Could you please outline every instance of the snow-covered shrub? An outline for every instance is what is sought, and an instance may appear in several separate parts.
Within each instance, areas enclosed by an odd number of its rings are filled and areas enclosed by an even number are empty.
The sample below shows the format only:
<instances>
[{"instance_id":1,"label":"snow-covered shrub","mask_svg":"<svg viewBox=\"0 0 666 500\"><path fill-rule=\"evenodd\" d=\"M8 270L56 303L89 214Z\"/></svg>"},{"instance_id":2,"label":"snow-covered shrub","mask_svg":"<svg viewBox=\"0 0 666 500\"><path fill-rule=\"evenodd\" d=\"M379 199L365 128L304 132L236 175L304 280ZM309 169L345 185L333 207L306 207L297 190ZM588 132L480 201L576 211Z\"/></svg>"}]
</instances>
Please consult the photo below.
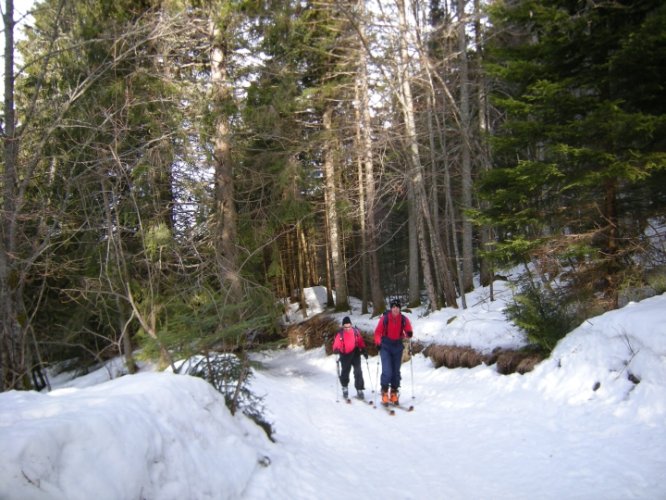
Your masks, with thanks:
<instances>
[{"instance_id":1,"label":"snow-covered shrub","mask_svg":"<svg viewBox=\"0 0 666 500\"><path fill-rule=\"evenodd\" d=\"M233 353L215 353L204 356L196 356L188 359L179 366L179 372L202 378L207 381L224 396L226 405L234 415L238 409L251 419L264 430L268 437L272 440L273 431L272 426L264 417L264 410L263 399L252 392L249 386L249 382L252 376L252 371L247 358L241 359Z\"/></svg>"}]
</instances>

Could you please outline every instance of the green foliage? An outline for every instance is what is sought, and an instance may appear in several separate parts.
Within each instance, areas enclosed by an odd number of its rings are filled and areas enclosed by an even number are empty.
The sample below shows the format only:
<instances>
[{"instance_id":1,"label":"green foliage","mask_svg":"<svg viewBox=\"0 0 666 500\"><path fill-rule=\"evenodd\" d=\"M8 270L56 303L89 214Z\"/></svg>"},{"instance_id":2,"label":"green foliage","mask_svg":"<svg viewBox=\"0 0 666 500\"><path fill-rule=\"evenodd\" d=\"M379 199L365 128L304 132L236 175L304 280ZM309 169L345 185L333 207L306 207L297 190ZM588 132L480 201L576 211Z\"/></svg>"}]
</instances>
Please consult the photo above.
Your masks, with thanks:
<instances>
[{"instance_id":1,"label":"green foliage","mask_svg":"<svg viewBox=\"0 0 666 500\"><path fill-rule=\"evenodd\" d=\"M619 280L611 276L625 265L620 260L639 248L640 222L663 213L666 206L663 195L665 132L664 83L666 79L664 37L666 30L666 6L655 0L629 3L539 2L526 0L517 2L496 2L489 6L494 35L487 47L487 70L494 79L492 99L503 117L491 138L494 166L478 180L479 196L487 202L477 220L492 224L499 238L494 250L498 259L520 261L529 253L546 252L537 244L548 245L555 259L569 259L574 266L589 259L606 261L605 272L609 274L608 286L616 286ZM590 280L599 280L599 273L589 273Z\"/></svg>"},{"instance_id":2,"label":"green foliage","mask_svg":"<svg viewBox=\"0 0 666 500\"><path fill-rule=\"evenodd\" d=\"M273 332L279 313L272 296L267 289L259 287L247 290L241 301L229 302L225 293L209 287L187 287L187 282L181 282L182 289L178 295L172 294L162 297L151 297L147 294L139 303L149 317L151 309L156 311L156 339L141 329L138 335L139 343L143 348L145 357L155 359L159 357L162 349L168 350L174 357L185 358L212 350L229 351L243 349L253 336L259 333Z\"/></svg>"},{"instance_id":3,"label":"green foliage","mask_svg":"<svg viewBox=\"0 0 666 500\"><path fill-rule=\"evenodd\" d=\"M648 275L647 281L648 285L654 289L657 295L661 294L666 293L666 268L656 270Z\"/></svg>"},{"instance_id":4,"label":"green foliage","mask_svg":"<svg viewBox=\"0 0 666 500\"><path fill-rule=\"evenodd\" d=\"M562 294L557 294L553 290L538 286L529 281L514 298L514 302L506 307L505 315L522 330L526 332L529 341L537 346L546 355L551 352L559 340L569 333L575 324L575 317L567 307L567 298Z\"/></svg>"},{"instance_id":5,"label":"green foliage","mask_svg":"<svg viewBox=\"0 0 666 500\"><path fill-rule=\"evenodd\" d=\"M152 260L157 260L164 249L169 247L172 242L172 236L170 228L165 223L159 223L150 227L147 232L145 238L145 247L148 257Z\"/></svg>"},{"instance_id":6,"label":"green foliage","mask_svg":"<svg viewBox=\"0 0 666 500\"><path fill-rule=\"evenodd\" d=\"M480 253L482 257L491 259L494 262L501 265L510 265L519 262L524 262L529 260L529 255L542 244L542 240L538 239L530 239L520 236L508 238L488 246L486 250Z\"/></svg>"},{"instance_id":7,"label":"green foliage","mask_svg":"<svg viewBox=\"0 0 666 500\"><path fill-rule=\"evenodd\" d=\"M272 426L264 417L265 408L263 404L263 397L259 397L251 391L250 384L252 372L246 359L241 361L235 354L210 354L205 356L199 356L188 359L182 366L181 370L190 375L202 378L207 381L224 396L226 406L234 413L239 409L264 430L268 437L272 440L273 431Z\"/></svg>"}]
</instances>

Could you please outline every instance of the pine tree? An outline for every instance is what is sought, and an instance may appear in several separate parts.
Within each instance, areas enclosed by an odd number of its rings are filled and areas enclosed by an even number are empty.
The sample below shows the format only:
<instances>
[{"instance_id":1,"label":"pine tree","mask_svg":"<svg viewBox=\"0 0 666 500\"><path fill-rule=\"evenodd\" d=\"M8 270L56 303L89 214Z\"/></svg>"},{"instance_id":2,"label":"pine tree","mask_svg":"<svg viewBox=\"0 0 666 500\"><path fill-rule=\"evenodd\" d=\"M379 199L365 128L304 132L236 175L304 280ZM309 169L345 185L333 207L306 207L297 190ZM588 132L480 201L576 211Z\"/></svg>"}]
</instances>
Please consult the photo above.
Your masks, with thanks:
<instances>
[{"instance_id":1,"label":"pine tree","mask_svg":"<svg viewBox=\"0 0 666 500\"><path fill-rule=\"evenodd\" d=\"M655 184L663 182L665 162L663 138L664 122L663 105L645 105L663 100L664 65L658 39L663 37L665 21L663 4L654 1L602 3L521 1L494 5L491 17L494 23L491 70L495 77L494 103L506 117L493 139L495 168L485 176L481 186L492 206L485 212L501 233L497 254L512 259L540 258L542 274L565 263L578 271L578 291L602 286L612 303L648 218L663 209L663 201L650 195ZM634 93L634 79L626 73L627 67L653 69L644 74L644 87L650 94ZM643 44L655 49L656 54L636 49Z\"/></svg>"}]
</instances>

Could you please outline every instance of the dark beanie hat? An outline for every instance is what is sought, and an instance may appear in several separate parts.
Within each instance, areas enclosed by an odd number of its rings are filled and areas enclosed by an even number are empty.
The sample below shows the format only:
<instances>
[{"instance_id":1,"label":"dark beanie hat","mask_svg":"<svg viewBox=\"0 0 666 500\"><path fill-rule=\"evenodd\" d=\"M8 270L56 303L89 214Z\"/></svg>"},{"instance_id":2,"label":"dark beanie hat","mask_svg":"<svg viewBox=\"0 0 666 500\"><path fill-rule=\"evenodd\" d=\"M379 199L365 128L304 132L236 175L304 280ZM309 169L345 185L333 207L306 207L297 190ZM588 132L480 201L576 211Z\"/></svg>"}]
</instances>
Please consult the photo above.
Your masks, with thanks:
<instances>
[{"instance_id":1,"label":"dark beanie hat","mask_svg":"<svg viewBox=\"0 0 666 500\"><path fill-rule=\"evenodd\" d=\"M345 316L342 321L342 325L349 324L351 324L351 321L349 317L347 316Z\"/></svg>"}]
</instances>

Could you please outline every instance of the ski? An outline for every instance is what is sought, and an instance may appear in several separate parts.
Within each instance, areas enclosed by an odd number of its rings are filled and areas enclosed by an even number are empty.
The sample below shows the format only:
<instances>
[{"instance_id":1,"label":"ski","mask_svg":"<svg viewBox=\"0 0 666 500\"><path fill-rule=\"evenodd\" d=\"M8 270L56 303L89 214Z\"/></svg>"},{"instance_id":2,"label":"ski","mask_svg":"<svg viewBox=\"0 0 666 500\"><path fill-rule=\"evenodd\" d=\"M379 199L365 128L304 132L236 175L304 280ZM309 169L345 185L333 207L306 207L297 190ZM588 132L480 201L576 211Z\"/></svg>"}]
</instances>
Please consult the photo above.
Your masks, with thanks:
<instances>
[{"instance_id":1,"label":"ski","mask_svg":"<svg viewBox=\"0 0 666 500\"><path fill-rule=\"evenodd\" d=\"M380 406L386 410L389 415L395 415L395 410L391 407L387 405L381 404Z\"/></svg>"},{"instance_id":2,"label":"ski","mask_svg":"<svg viewBox=\"0 0 666 500\"><path fill-rule=\"evenodd\" d=\"M356 400L362 403L367 403L371 406L374 406L374 402L371 400L366 400L365 398L361 398L357 396L352 397L342 398L342 401L348 404L352 404L352 400ZM340 399L336 401L340 402Z\"/></svg>"},{"instance_id":3,"label":"ski","mask_svg":"<svg viewBox=\"0 0 666 500\"><path fill-rule=\"evenodd\" d=\"M392 408L397 408L402 410L405 411L410 412L414 410L414 406L412 405L407 405L399 404L397 405L393 404Z\"/></svg>"},{"instance_id":4,"label":"ski","mask_svg":"<svg viewBox=\"0 0 666 500\"><path fill-rule=\"evenodd\" d=\"M374 409L378 408L375 402L376 401L370 400L366 400L363 402L366 402L368 406Z\"/></svg>"}]
</instances>

